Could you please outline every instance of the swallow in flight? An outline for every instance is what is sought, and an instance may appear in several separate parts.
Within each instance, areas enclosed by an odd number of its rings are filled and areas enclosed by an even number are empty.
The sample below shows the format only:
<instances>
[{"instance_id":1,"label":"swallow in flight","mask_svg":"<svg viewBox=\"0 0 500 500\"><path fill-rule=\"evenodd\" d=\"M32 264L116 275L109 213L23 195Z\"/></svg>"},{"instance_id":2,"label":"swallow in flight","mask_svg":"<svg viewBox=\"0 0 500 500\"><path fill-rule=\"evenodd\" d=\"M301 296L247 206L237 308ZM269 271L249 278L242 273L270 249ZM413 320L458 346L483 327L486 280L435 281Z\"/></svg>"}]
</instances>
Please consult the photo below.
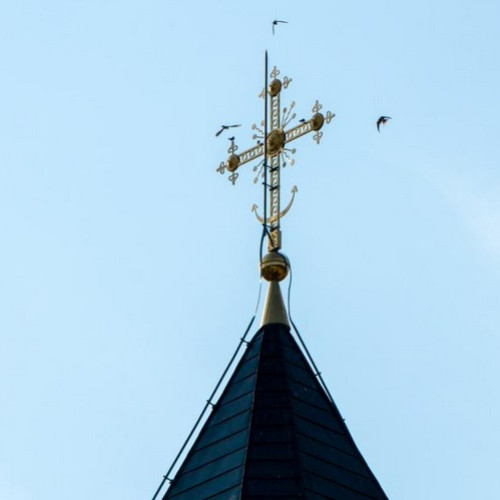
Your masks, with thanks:
<instances>
[{"instance_id":1,"label":"swallow in flight","mask_svg":"<svg viewBox=\"0 0 500 500\"><path fill-rule=\"evenodd\" d=\"M380 132L380 125L385 125L390 118L391 120L391 117L387 116L380 116L376 123L378 132Z\"/></svg>"},{"instance_id":2,"label":"swallow in flight","mask_svg":"<svg viewBox=\"0 0 500 500\"><path fill-rule=\"evenodd\" d=\"M220 130L214 135L217 137L225 130L227 130L230 128L238 127L242 125L240 124L237 124L233 125L221 125L221 126Z\"/></svg>"},{"instance_id":3,"label":"swallow in flight","mask_svg":"<svg viewBox=\"0 0 500 500\"><path fill-rule=\"evenodd\" d=\"M275 26L277 26L279 22L280 23L288 23L287 21L281 20L277 20L277 19L272 22L272 28L273 36L275 33Z\"/></svg>"}]
</instances>

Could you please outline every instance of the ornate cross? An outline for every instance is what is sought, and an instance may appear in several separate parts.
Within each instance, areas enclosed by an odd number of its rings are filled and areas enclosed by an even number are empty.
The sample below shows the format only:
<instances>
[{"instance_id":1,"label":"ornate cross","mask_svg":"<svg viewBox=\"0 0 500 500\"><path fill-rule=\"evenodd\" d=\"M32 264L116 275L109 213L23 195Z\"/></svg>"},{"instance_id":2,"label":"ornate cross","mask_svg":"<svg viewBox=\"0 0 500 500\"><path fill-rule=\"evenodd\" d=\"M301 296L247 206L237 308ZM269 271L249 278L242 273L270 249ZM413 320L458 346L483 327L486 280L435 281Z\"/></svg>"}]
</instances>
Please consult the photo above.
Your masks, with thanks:
<instances>
[{"instance_id":1,"label":"ornate cross","mask_svg":"<svg viewBox=\"0 0 500 500\"><path fill-rule=\"evenodd\" d=\"M280 102L281 91L289 86L292 80L285 76L283 80L277 79L280 73L275 66L270 74L271 82L267 86L267 63L266 66L266 85L259 96L265 99L266 103L265 118L261 123L261 128L254 124L251 129L257 132L253 135L253 139L257 141L256 145L236 155L238 148L233 137L228 151L229 155L226 161L221 163L217 171L223 175L227 169L229 174L228 179L234 185L239 175L237 171L242 165L265 156L253 169L257 174L254 180L255 184L262 176L265 193L265 204L263 216L258 216L256 204L252 209L256 215L258 220L263 224L268 235L268 251L278 251L281 247L281 239L280 220L288 211L292 205L297 188L292 188L292 199L284 210L280 212L280 180L281 166L286 167L288 161L291 166L295 162L289 155L295 153L295 149L287 147L290 142L310 132L315 132L313 138L318 145L323 134L320 130L325 122L329 124L335 115L328 111L325 116L320 111L323 107L317 100L312 108L313 116L308 120L300 120L299 124L287 130L284 129L297 117L293 110L295 105L294 101L281 111ZM270 204L266 202L268 193Z\"/></svg>"}]
</instances>

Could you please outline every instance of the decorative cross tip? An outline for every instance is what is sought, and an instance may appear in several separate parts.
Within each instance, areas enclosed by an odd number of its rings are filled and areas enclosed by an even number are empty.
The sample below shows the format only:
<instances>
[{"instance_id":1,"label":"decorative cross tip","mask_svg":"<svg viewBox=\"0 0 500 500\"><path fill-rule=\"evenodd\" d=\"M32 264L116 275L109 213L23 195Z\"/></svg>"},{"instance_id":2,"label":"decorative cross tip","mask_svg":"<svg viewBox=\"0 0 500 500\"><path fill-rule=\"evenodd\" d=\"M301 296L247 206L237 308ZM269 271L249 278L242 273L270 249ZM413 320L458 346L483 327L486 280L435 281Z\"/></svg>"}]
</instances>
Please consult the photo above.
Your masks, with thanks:
<instances>
[{"instance_id":1,"label":"decorative cross tip","mask_svg":"<svg viewBox=\"0 0 500 500\"><path fill-rule=\"evenodd\" d=\"M226 162L221 162L219 166L216 170L218 172L223 175L225 173L226 167Z\"/></svg>"}]
</instances>

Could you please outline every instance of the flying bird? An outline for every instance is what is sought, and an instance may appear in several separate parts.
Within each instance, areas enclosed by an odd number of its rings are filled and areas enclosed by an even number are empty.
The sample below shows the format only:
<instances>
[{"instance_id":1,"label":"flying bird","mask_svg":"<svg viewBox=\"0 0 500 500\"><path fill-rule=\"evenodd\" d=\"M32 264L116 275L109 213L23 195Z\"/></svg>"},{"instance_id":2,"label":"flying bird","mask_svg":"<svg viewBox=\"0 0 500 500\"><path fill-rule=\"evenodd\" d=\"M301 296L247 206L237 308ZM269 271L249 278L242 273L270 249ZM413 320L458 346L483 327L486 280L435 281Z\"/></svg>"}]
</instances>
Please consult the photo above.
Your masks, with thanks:
<instances>
[{"instance_id":1,"label":"flying bird","mask_svg":"<svg viewBox=\"0 0 500 500\"><path fill-rule=\"evenodd\" d=\"M387 121L391 119L391 117L387 116L380 116L376 123L378 132L380 132L380 125L385 125Z\"/></svg>"},{"instance_id":2,"label":"flying bird","mask_svg":"<svg viewBox=\"0 0 500 500\"><path fill-rule=\"evenodd\" d=\"M279 22L280 23L288 23L288 21L281 20L277 20L277 19L272 22L272 28L273 36L275 33L275 26L277 26Z\"/></svg>"},{"instance_id":3,"label":"flying bird","mask_svg":"<svg viewBox=\"0 0 500 500\"><path fill-rule=\"evenodd\" d=\"M221 125L221 129L214 135L217 137L225 130L227 130L230 128L239 127L242 125L240 124L236 124L234 125Z\"/></svg>"}]
</instances>

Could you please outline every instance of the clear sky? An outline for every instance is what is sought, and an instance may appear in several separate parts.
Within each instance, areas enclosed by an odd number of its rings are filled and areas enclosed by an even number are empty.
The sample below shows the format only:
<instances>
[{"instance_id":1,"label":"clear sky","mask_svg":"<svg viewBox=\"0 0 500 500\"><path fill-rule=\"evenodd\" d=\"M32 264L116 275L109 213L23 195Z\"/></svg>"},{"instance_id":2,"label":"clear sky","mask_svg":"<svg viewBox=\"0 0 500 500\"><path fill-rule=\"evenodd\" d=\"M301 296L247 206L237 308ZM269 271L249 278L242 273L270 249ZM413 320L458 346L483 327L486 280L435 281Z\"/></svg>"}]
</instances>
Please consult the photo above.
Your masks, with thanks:
<instances>
[{"instance_id":1,"label":"clear sky","mask_svg":"<svg viewBox=\"0 0 500 500\"><path fill-rule=\"evenodd\" d=\"M262 120L263 51L293 82L283 95L283 105L296 100L297 118L307 117L316 98L336 115L318 147L309 136L297 141L296 164L283 172L284 199L293 185L299 186L295 204L283 223L284 249L293 265L292 314L362 453L390 498L407 500L492 499L499 497L500 347L500 127L499 2L458 0L317 2L175 2L167 0L18 0L0 2L0 498L7 500L149 500L211 392L253 314L259 285L257 264L260 227L249 209L262 198L248 167L234 187L214 170L227 155L227 136L213 137L221 123L242 123L235 133L241 149L252 144L251 124ZM379 134L374 122L383 113L393 118ZM287 20L272 37L271 20Z\"/></svg>"}]
</instances>

